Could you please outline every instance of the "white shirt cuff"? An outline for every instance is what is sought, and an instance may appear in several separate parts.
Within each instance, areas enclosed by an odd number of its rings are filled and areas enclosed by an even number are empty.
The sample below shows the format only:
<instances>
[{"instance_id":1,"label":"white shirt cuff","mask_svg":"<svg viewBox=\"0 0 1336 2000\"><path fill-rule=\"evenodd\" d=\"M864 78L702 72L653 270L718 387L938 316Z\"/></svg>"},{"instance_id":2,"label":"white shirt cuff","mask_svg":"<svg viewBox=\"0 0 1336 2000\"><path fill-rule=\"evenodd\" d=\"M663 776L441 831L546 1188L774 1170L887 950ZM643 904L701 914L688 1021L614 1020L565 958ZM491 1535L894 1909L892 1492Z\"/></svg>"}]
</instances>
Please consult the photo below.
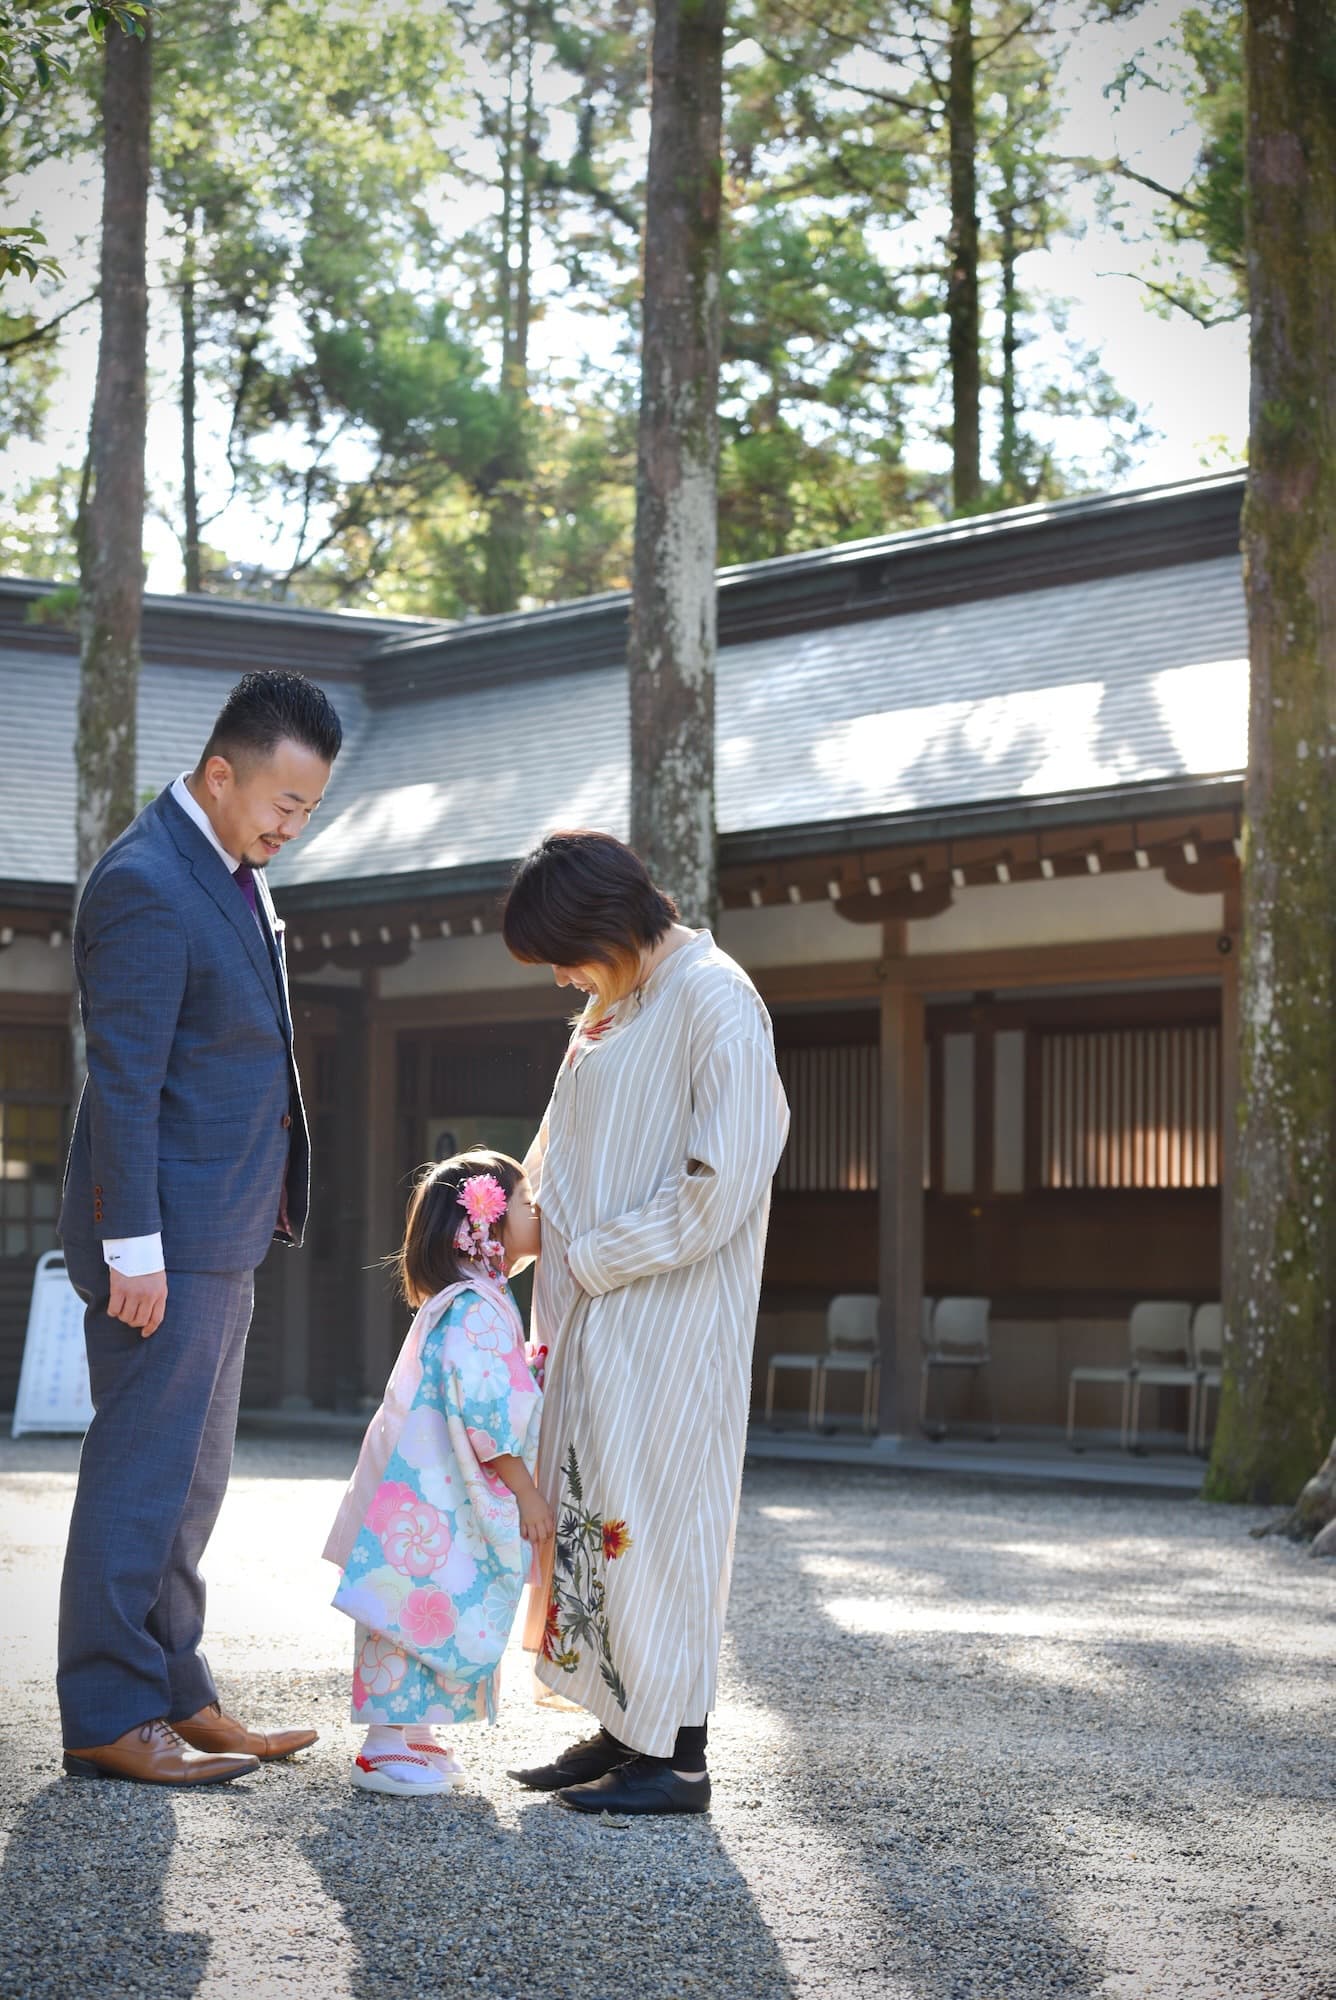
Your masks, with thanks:
<instances>
[{"instance_id":1,"label":"white shirt cuff","mask_svg":"<svg viewBox=\"0 0 1336 2000\"><path fill-rule=\"evenodd\" d=\"M161 1233L125 1239L105 1239L102 1246L105 1263L123 1276L132 1277L157 1274L165 1269Z\"/></svg>"}]
</instances>

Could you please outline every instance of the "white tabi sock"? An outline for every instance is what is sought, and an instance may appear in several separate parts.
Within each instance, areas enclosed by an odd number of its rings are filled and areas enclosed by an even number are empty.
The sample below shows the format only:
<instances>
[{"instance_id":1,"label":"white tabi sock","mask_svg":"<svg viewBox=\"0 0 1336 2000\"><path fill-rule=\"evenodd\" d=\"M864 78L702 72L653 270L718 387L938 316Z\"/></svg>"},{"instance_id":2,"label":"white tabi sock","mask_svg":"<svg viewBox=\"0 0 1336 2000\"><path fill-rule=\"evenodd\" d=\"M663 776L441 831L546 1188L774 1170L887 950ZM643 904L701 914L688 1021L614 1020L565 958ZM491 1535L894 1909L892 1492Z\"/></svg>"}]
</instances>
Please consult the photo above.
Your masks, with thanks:
<instances>
[{"instance_id":1,"label":"white tabi sock","mask_svg":"<svg viewBox=\"0 0 1336 2000\"><path fill-rule=\"evenodd\" d=\"M370 1762L373 1758L393 1759L382 1766L389 1778L399 1778L408 1784L438 1784L442 1775L442 1756L430 1729L418 1724L405 1728L398 1728L389 1722L376 1722L366 1733L366 1740L357 1754Z\"/></svg>"},{"instance_id":2,"label":"white tabi sock","mask_svg":"<svg viewBox=\"0 0 1336 2000\"><path fill-rule=\"evenodd\" d=\"M393 1760L384 1766L389 1776L403 1781L437 1784L443 1774L459 1769L455 1759L438 1745L429 1726L419 1724L406 1726L374 1725L369 1729L359 1755L369 1760L380 1759Z\"/></svg>"}]
</instances>

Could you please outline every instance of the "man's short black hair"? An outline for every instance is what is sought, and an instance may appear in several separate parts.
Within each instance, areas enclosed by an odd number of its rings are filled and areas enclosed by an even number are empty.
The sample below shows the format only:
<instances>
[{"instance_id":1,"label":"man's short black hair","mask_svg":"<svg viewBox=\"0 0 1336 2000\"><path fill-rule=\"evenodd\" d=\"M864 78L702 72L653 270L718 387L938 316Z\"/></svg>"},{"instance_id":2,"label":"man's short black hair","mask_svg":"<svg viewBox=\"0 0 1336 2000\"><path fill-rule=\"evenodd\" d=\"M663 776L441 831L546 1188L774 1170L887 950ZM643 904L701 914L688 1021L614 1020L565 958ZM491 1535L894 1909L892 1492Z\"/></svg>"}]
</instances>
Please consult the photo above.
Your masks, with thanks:
<instances>
[{"instance_id":1,"label":"man's short black hair","mask_svg":"<svg viewBox=\"0 0 1336 2000\"><path fill-rule=\"evenodd\" d=\"M315 683L298 673L265 670L248 673L230 692L216 720L200 760L200 768L210 756L219 755L235 765L269 758L283 741L293 741L312 751L328 764L332 764L342 744L342 724L329 698Z\"/></svg>"}]
</instances>

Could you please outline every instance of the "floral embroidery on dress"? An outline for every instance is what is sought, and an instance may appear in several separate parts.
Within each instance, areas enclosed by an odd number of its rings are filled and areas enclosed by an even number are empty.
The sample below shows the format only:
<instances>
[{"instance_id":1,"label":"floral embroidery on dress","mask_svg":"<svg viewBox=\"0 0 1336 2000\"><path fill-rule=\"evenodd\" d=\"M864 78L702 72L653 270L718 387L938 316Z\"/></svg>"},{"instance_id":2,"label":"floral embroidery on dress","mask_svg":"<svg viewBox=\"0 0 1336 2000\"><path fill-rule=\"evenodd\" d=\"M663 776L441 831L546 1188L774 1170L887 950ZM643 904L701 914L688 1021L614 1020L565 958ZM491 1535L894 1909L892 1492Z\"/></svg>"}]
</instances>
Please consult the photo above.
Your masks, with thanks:
<instances>
[{"instance_id":1,"label":"floral embroidery on dress","mask_svg":"<svg viewBox=\"0 0 1336 2000\"><path fill-rule=\"evenodd\" d=\"M572 1037L566 1058L566 1067L575 1068L590 1046L598 1041L615 1025L617 1017L615 1011L611 1011L589 1024L578 1026Z\"/></svg>"},{"instance_id":2,"label":"floral embroidery on dress","mask_svg":"<svg viewBox=\"0 0 1336 2000\"><path fill-rule=\"evenodd\" d=\"M566 1673L574 1673L582 1663L581 1645L592 1644L598 1655L601 1675L621 1709L627 1706L627 1692L612 1656L606 1605L605 1565L628 1551L633 1543L624 1520L606 1521L586 1507L576 1451L571 1444L563 1471L564 1491L558 1510L552 1590L541 1645L542 1656Z\"/></svg>"}]
</instances>

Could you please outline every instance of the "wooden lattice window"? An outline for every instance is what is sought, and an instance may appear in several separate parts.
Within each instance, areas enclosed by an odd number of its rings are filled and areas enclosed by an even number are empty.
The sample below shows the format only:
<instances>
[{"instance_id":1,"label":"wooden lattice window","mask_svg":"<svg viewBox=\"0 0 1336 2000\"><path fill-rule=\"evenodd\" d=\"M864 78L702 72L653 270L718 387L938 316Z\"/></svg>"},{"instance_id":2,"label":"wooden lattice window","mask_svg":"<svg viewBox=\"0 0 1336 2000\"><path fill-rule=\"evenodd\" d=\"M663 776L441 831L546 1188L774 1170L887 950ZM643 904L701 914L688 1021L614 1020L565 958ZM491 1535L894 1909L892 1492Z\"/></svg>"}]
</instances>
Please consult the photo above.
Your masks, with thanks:
<instances>
[{"instance_id":1,"label":"wooden lattice window","mask_svg":"<svg viewBox=\"0 0 1336 2000\"><path fill-rule=\"evenodd\" d=\"M779 1049L776 1058L792 1112L790 1135L776 1180L776 1189L787 1192L872 1191L878 1187L879 1111L879 1051L876 1043L833 1046L798 1046Z\"/></svg>"},{"instance_id":2,"label":"wooden lattice window","mask_svg":"<svg viewBox=\"0 0 1336 2000\"><path fill-rule=\"evenodd\" d=\"M1219 1187L1221 1174L1220 1031L1218 1025L1178 1025L1111 1031L1044 1032L1038 1037L1040 1065L1038 1183L1046 1189L1178 1189Z\"/></svg>"},{"instance_id":3,"label":"wooden lattice window","mask_svg":"<svg viewBox=\"0 0 1336 2000\"><path fill-rule=\"evenodd\" d=\"M68 1092L68 1038L64 1028L5 1028L0 1028L0 1258L32 1260L57 1246L56 1226L63 1159L63 1131Z\"/></svg>"}]
</instances>

